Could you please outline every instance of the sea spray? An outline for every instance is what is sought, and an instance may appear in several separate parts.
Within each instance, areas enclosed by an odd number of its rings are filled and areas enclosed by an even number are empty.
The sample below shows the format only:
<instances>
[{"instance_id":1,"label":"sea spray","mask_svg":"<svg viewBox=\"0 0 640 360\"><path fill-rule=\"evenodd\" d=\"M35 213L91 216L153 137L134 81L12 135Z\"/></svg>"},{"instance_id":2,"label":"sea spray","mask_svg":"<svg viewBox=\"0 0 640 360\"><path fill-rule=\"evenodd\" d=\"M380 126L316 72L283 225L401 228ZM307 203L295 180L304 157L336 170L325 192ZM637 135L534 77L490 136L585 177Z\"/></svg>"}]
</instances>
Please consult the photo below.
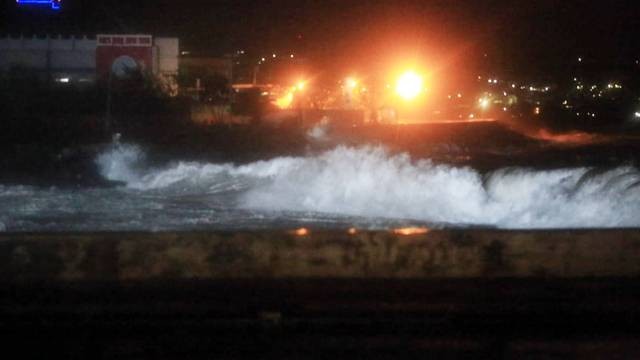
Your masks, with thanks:
<instances>
[{"instance_id":1,"label":"sea spray","mask_svg":"<svg viewBox=\"0 0 640 360\"><path fill-rule=\"evenodd\" d=\"M268 212L318 213L369 218L408 219L437 223L486 225L507 228L631 227L640 225L640 186L632 186L640 181L640 172L632 167L621 167L595 172L588 168L573 168L542 171L519 168L503 169L484 175L471 168L435 164L428 160L413 161L407 154L391 154L383 148L367 146L355 148L341 146L319 155L306 157L284 157L242 165L177 162L164 168L141 171L139 162L144 156L137 147L124 145L102 156L103 174L111 180L125 181L128 188L147 191L154 190L170 194L178 189L182 192L208 194L223 192L234 195L230 207Z\"/></svg>"}]
</instances>

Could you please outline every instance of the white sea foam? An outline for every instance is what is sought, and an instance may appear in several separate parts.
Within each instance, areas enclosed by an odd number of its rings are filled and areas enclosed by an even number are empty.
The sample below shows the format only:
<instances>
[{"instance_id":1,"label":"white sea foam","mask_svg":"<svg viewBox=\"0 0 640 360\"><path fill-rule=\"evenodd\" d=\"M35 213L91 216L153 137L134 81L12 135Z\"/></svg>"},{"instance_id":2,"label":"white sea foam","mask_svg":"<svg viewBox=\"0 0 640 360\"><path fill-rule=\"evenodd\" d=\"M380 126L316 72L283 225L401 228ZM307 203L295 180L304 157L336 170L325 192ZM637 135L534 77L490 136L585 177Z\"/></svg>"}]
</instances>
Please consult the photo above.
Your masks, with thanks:
<instances>
[{"instance_id":1,"label":"white sea foam","mask_svg":"<svg viewBox=\"0 0 640 360\"><path fill-rule=\"evenodd\" d=\"M143 169L144 155L137 146L116 145L96 159L105 178L126 182L127 187L138 191L173 192L204 194L225 192L234 194L233 207L271 212L308 212L372 218L409 219L438 223L490 225L505 228L571 228L594 227L640 227L640 171L631 167L621 167L604 171L596 171L585 168L538 171L519 168L503 169L484 176L471 168L437 165L427 160L413 161L406 155L392 155L380 147L338 147L321 155L295 158L285 157L238 166L227 164L206 164L190 162L179 162L162 169Z\"/></svg>"}]
</instances>

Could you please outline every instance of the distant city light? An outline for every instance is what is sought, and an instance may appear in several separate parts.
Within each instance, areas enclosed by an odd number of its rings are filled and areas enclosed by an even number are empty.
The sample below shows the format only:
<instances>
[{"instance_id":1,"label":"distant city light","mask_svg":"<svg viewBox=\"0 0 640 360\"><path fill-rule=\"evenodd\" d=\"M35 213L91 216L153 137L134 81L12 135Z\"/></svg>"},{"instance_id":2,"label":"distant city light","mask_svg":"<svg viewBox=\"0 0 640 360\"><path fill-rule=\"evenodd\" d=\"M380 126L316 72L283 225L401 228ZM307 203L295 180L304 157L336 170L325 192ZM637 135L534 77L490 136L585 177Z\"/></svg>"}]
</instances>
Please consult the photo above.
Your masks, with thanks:
<instances>
[{"instance_id":1,"label":"distant city light","mask_svg":"<svg viewBox=\"0 0 640 360\"><path fill-rule=\"evenodd\" d=\"M273 55L272 53L272 57L275 58L278 56L274 53Z\"/></svg>"},{"instance_id":2,"label":"distant city light","mask_svg":"<svg viewBox=\"0 0 640 360\"><path fill-rule=\"evenodd\" d=\"M413 71L407 71L401 75L396 84L396 92L402 99L407 100L412 100L416 98L423 90L423 79L420 75Z\"/></svg>"},{"instance_id":3,"label":"distant city light","mask_svg":"<svg viewBox=\"0 0 640 360\"><path fill-rule=\"evenodd\" d=\"M296 84L295 88L299 91L303 91L304 90L306 86L306 82L304 81L300 81Z\"/></svg>"},{"instance_id":4,"label":"distant city light","mask_svg":"<svg viewBox=\"0 0 640 360\"><path fill-rule=\"evenodd\" d=\"M634 117L636 118L640 118L640 112L635 112Z\"/></svg>"},{"instance_id":5,"label":"distant city light","mask_svg":"<svg viewBox=\"0 0 640 360\"><path fill-rule=\"evenodd\" d=\"M294 96L292 91L289 91L284 95L280 97L275 100L275 104L278 108L282 109L286 109L290 108L293 102Z\"/></svg>"},{"instance_id":6,"label":"distant city light","mask_svg":"<svg viewBox=\"0 0 640 360\"><path fill-rule=\"evenodd\" d=\"M294 54L292 54L291 53L290 58L294 58Z\"/></svg>"},{"instance_id":7,"label":"distant city light","mask_svg":"<svg viewBox=\"0 0 640 360\"><path fill-rule=\"evenodd\" d=\"M479 104L481 108L486 110L490 106L490 102L488 98L483 98L479 99Z\"/></svg>"},{"instance_id":8,"label":"distant city light","mask_svg":"<svg viewBox=\"0 0 640 360\"><path fill-rule=\"evenodd\" d=\"M357 87L358 83L357 79L356 79L353 77L348 77L344 82L345 87L349 90L353 90Z\"/></svg>"},{"instance_id":9,"label":"distant city light","mask_svg":"<svg viewBox=\"0 0 640 360\"><path fill-rule=\"evenodd\" d=\"M70 82L70 78L66 77L62 78L59 78L57 81L61 83L68 83Z\"/></svg>"},{"instance_id":10,"label":"distant city light","mask_svg":"<svg viewBox=\"0 0 640 360\"><path fill-rule=\"evenodd\" d=\"M304 228L300 228L293 231L293 234L297 236L306 236L310 233L308 229Z\"/></svg>"},{"instance_id":11,"label":"distant city light","mask_svg":"<svg viewBox=\"0 0 640 360\"><path fill-rule=\"evenodd\" d=\"M419 227L405 227L407 228L402 228L394 229L393 232L398 235L406 235L404 236L413 235L418 235L425 234L429 232L429 228Z\"/></svg>"}]
</instances>

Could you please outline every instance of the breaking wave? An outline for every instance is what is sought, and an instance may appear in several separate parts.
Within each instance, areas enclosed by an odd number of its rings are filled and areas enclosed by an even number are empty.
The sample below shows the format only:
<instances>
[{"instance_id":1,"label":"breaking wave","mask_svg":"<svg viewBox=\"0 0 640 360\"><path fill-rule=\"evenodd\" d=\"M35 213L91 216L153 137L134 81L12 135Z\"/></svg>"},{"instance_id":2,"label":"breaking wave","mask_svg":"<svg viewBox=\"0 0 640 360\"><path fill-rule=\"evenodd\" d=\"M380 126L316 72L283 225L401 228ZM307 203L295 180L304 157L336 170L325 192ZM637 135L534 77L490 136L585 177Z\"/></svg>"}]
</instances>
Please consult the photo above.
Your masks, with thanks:
<instances>
[{"instance_id":1,"label":"breaking wave","mask_svg":"<svg viewBox=\"0 0 640 360\"><path fill-rule=\"evenodd\" d=\"M609 169L577 168L542 171L519 168L506 168L483 175L471 168L435 164L428 160L413 161L407 154L394 155L380 147L339 147L319 155L304 157L285 157L238 166L230 164L206 164L194 162L178 162L161 169L145 167L145 153L137 146L116 144L97 158L103 177L125 183L127 188L138 191L165 194L191 194L204 196L223 193L233 195L228 205L237 208L273 212L305 212L371 218L410 219L432 223L493 226L504 228L640 227L640 172L635 167L621 167Z\"/></svg>"}]
</instances>

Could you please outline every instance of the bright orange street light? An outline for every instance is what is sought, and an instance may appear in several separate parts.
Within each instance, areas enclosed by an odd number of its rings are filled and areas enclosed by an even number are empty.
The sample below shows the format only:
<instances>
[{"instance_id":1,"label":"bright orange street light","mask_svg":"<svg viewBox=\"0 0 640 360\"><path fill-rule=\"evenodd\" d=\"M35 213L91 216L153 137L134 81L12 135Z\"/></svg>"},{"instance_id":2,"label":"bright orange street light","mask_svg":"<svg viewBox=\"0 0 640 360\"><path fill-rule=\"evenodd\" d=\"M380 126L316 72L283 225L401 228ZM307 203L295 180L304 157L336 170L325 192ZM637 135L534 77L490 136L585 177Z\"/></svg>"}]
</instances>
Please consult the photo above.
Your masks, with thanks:
<instances>
[{"instance_id":1,"label":"bright orange street light","mask_svg":"<svg viewBox=\"0 0 640 360\"><path fill-rule=\"evenodd\" d=\"M417 73L410 70L403 73L398 79L396 83L396 92L401 98L405 100L410 101L416 98L423 92L424 82L422 76Z\"/></svg>"},{"instance_id":2,"label":"bright orange street light","mask_svg":"<svg viewBox=\"0 0 640 360\"><path fill-rule=\"evenodd\" d=\"M355 89L357 87L358 83L357 79L356 79L352 77L347 77L344 82L346 89L347 89L351 91Z\"/></svg>"}]
</instances>

